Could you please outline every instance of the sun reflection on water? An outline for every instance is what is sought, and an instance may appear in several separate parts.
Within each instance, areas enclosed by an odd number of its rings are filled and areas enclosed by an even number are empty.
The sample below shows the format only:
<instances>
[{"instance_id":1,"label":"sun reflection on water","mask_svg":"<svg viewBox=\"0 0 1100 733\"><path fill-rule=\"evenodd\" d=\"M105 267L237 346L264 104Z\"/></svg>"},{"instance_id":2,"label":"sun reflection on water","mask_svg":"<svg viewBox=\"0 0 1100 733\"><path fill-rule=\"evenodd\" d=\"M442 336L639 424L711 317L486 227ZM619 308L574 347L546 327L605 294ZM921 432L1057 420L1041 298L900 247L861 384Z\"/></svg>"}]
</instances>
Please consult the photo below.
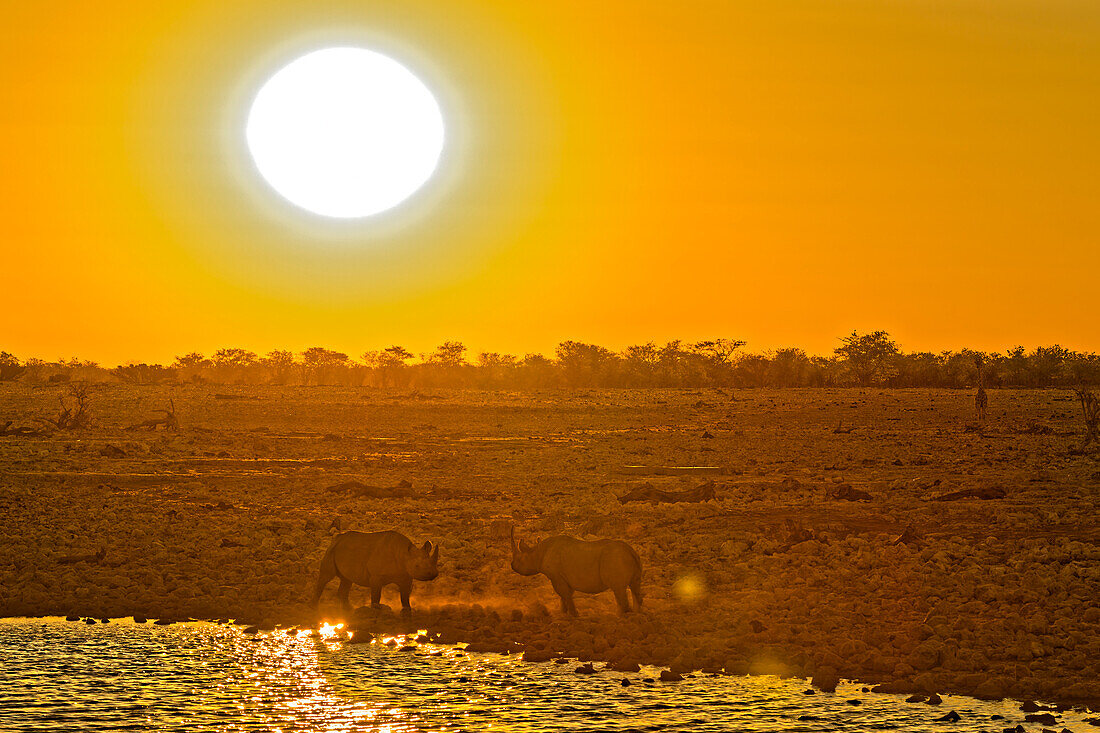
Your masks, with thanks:
<instances>
[{"instance_id":1,"label":"sun reflection on water","mask_svg":"<svg viewBox=\"0 0 1100 733\"><path fill-rule=\"evenodd\" d=\"M735 677L690 676L680 682L661 684L653 667L628 676L604 670L595 675L574 675L575 663L524 664L519 657L466 651L432 643L424 632L361 638L340 624L325 623L316 629L284 629L250 635L234 627L197 623L158 627L123 622L105 626L22 619L0 621L0 728L24 729L28 713L56 727L90 731L116 730L137 723L154 730L303 731L462 731L470 729L616 731L639 729L776 731L843 730L864 733L890 728L901 733L936 729L934 717L944 712L904 703L904 696L862 694L858 685L843 683L836 694L805 695L806 681L775 676ZM957 710L963 719L951 727L956 733L985 731L993 714L1005 715L1005 723L1021 718L1018 702L992 703L945 696L944 709ZM766 673L774 660L763 656L753 660L754 667ZM1060 723L1072 729L1085 725L1069 712ZM634 680L628 687L620 684L625 676Z\"/></svg>"}]
</instances>

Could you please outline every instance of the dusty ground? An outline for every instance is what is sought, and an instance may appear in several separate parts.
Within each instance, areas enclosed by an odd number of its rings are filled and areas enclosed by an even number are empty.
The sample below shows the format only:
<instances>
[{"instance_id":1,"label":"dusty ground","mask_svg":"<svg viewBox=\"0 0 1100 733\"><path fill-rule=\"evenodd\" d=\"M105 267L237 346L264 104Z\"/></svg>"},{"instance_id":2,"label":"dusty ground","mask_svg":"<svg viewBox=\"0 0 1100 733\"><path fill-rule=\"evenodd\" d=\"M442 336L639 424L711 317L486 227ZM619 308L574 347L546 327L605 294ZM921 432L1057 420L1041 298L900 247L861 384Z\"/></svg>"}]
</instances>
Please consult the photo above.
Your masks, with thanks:
<instances>
[{"instance_id":1,"label":"dusty ground","mask_svg":"<svg viewBox=\"0 0 1100 733\"><path fill-rule=\"evenodd\" d=\"M415 624L489 649L525 651L534 659L560 654L620 663L651 662L679 668L853 677L899 689L1069 701L1100 701L1100 459L1071 450L1080 440L1080 416L1069 392L992 390L985 433L973 430L973 396L967 392L851 390L476 392L413 394L346 388L103 387L94 394L94 428L39 437L0 437L0 614L241 618L268 624L308 619L305 602L336 517L344 529L399 529L418 542L428 538L442 543L442 575L414 587ZM563 620L547 581L510 572L506 528L513 521L524 538L560 533L625 538L640 552L645 568L646 611L618 620L610 594L578 598L580 621ZM26 425L55 412L61 388L0 385L0 421ZM690 488L714 480L718 499L703 504L620 504L616 497L645 482L662 489ZM407 481L411 498L355 498L325 488L351 479L387 490ZM124 431L166 405L173 397L182 428L176 433ZM1004 499L935 501L942 493L969 488L1004 488ZM870 502L827 498L845 487L870 493ZM717 470L667 476L652 468L714 466ZM337 612L334 583L322 607L331 616ZM917 539L894 545L908 527ZM397 606L395 588L383 600Z\"/></svg>"}]
</instances>

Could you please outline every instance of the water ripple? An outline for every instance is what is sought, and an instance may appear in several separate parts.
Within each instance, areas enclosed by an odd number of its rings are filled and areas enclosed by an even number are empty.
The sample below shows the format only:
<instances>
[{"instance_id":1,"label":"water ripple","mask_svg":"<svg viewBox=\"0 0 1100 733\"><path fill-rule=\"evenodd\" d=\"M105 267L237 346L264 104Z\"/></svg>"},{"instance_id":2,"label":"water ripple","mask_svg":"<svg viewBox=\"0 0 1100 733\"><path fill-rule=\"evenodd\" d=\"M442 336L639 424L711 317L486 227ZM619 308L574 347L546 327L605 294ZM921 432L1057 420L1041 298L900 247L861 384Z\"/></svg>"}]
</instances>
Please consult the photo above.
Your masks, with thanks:
<instances>
[{"instance_id":1,"label":"water ripple","mask_svg":"<svg viewBox=\"0 0 1100 733\"><path fill-rule=\"evenodd\" d=\"M978 731L1008 728L1023 720L1016 704L947 697L939 708L904 703L901 696L863 694L856 685L842 684L836 694L805 695L806 682L768 677L690 677L679 683L643 682L657 670L627 675L608 672L587 676L573 674L573 664L526 664L511 656L456 653L456 649L425 644L412 651L398 651L381 643L346 644L329 628L324 635L280 631L248 637L235 627L196 623L156 626L122 622L88 625L55 619L0 619L0 731L110 730L341 731L457 731L494 728L515 731L792 731ZM934 720L953 708L963 719L948 725ZM1078 724L1080 715L1067 714L1059 726ZM622 687L624 676L635 684Z\"/></svg>"}]
</instances>

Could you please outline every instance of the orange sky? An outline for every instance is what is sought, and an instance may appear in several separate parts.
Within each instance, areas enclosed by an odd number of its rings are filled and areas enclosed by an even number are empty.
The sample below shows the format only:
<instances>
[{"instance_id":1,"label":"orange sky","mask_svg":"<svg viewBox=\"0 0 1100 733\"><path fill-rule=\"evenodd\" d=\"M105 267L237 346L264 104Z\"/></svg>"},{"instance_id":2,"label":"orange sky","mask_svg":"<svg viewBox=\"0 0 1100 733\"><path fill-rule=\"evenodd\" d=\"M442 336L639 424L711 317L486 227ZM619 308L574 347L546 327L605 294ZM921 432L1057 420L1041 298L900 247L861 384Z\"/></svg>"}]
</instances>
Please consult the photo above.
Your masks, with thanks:
<instances>
[{"instance_id":1,"label":"orange sky","mask_svg":"<svg viewBox=\"0 0 1100 733\"><path fill-rule=\"evenodd\" d=\"M850 330L889 329L908 350L1060 343L1078 349L1100 350L1100 4L1090 0L917 0L623 1L408 0L373 2L167 0L157 3L101 2L5 3L0 45L0 208L4 221L0 350L50 358L75 355L108 363L170 359L179 352L235 346L261 351L322 345L354 354L396 343L421 352L446 339L461 339L474 350L549 351L564 338L615 346L654 340L736 337L758 350L791 344L826 353ZM450 139L438 177L398 214L346 224L325 223L276 203L248 164L242 124L251 94L278 65L311 48L352 42L388 52L415 70L440 95Z\"/></svg>"}]
</instances>

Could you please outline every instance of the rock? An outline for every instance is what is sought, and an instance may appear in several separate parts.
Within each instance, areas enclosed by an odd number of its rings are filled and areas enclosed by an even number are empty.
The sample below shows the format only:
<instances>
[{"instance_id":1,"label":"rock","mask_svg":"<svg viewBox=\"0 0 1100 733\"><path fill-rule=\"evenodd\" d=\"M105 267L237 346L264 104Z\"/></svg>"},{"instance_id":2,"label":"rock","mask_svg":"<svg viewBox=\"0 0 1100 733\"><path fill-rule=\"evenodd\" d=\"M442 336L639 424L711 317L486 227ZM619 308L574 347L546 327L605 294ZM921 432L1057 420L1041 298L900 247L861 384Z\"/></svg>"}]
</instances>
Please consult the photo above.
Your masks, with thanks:
<instances>
[{"instance_id":1,"label":"rock","mask_svg":"<svg viewBox=\"0 0 1100 733\"><path fill-rule=\"evenodd\" d=\"M1002 699L1006 696L1006 692L1000 683L995 680L990 679L984 681L977 686L974 691L974 696L982 699L997 700Z\"/></svg>"},{"instance_id":2,"label":"rock","mask_svg":"<svg viewBox=\"0 0 1100 733\"><path fill-rule=\"evenodd\" d=\"M857 706L862 704L862 701L858 699L847 699L846 703L853 706Z\"/></svg>"},{"instance_id":3,"label":"rock","mask_svg":"<svg viewBox=\"0 0 1100 733\"><path fill-rule=\"evenodd\" d=\"M596 670L591 662L576 668L574 671L575 674L579 674L586 675L595 674L597 670Z\"/></svg>"},{"instance_id":4,"label":"rock","mask_svg":"<svg viewBox=\"0 0 1100 733\"><path fill-rule=\"evenodd\" d=\"M826 667L816 671L810 683L816 688L825 692L835 692L839 679L838 673L832 668Z\"/></svg>"},{"instance_id":5,"label":"rock","mask_svg":"<svg viewBox=\"0 0 1100 733\"><path fill-rule=\"evenodd\" d=\"M921 703L926 701L927 697L928 696L916 694L906 698L906 702L913 703Z\"/></svg>"},{"instance_id":6,"label":"rock","mask_svg":"<svg viewBox=\"0 0 1100 733\"><path fill-rule=\"evenodd\" d=\"M661 681L669 682L674 681L682 681L684 677L680 673L670 670L662 670L659 677Z\"/></svg>"},{"instance_id":7,"label":"rock","mask_svg":"<svg viewBox=\"0 0 1100 733\"><path fill-rule=\"evenodd\" d=\"M1021 704L1019 709L1026 713L1037 712L1042 709L1036 702L1032 701L1026 701Z\"/></svg>"},{"instance_id":8,"label":"rock","mask_svg":"<svg viewBox=\"0 0 1100 733\"><path fill-rule=\"evenodd\" d=\"M1031 713L1025 715L1025 721L1030 722L1039 723L1047 725L1052 725L1058 722L1056 717L1050 713Z\"/></svg>"},{"instance_id":9,"label":"rock","mask_svg":"<svg viewBox=\"0 0 1100 733\"><path fill-rule=\"evenodd\" d=\"M522 656L522 660L526 662L545 662L553 659L556 655L555 653L547 650L526 649Z\"/></svg>"},{"instance_id":10,"label":"rock","mask_svg":"<svg viewBox=\"0 0 1100 733\"><path fill-rule=\"evenodd\" d=\"M936 721L941 722L958 722L960 719L960 715L955 711L953 710L945 715L935 719Z\"/></svg>"},{"instance_id":11,"label":"rock","mask_svg":"<svg viewBox=\"0 0 1100 733\"><path fill-rule=\"evenodd\" d=\"M942 703L942 699L938 694L932 693L925 701L926 704L931 705L938 705Z\"/></svg>"},{"instance_id":12,"label":"rock","mask_svg":"<svg viewBox=\"0 0 1100 733\"><path fill-rule=\"evenodd\" d=\"M79 616L73 615L69 615L65 617L65 620L71 622L79 621L82 618Z\"/></svg>"},{"instance_id":13,"label":"rock","mask_svg":"<svg viewBox=\"0 0 1100 733\"><path fill-rule=\"evenodd\" d=\"M133 619L135 623L142 624L147 623L148 619L144 616L134 615Z\"/></svg>"},{"instance_id":14,"label":"rock","mask_svg":"<svg viewBox=\"0 0 1100 733\"><path fill-rule=\"evenodd\" d=\"M626 687L630 686L632 684L630 680L627 678L623 678L621 682L621 686Z\"/></svg>"},{"instance_id":15,"label":"rock","mask_svg":"<svg viewBox=\"0 0 1100 733\"><path fill-rule=\"evenodd\" d=\"M96 623L95 619L89 618L84 618L84 623L88 625L93 625Z\"/></svg>"}]
</instances>

